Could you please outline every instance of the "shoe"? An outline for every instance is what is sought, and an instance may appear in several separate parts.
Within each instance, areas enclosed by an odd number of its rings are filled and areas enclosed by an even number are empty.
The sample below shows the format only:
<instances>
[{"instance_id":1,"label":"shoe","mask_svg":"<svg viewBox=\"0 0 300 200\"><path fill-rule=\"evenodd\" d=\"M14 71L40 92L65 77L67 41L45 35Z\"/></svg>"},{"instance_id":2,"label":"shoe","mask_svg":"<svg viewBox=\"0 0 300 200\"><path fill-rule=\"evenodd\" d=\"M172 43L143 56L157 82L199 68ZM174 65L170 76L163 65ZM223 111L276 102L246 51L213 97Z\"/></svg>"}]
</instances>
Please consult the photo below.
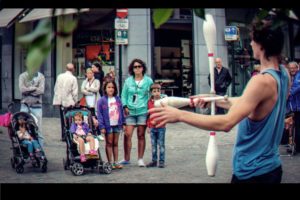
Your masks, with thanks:
<instances>
[{"instance_id":1,"label":"shoe","mask_svg":"<svg viewBox=\"0 0 300 200\"><path fill-rule=\"evenodd\" d=\"M86 162L86 158L84 154L82 155L80 155L80 161L82 162Z\"/></svg>"},{"instance_id":2,"label":"shoe","mask_svg":"<svg viewBox=\"0 0 300 200\"><path fill-rule=\"evenodd\" d=\"M116 169L115 164L114 162L112 165L111 163L112 169L113 170L115 170Z\"/></svg>"},{"instance_id":3,"label":"shoe","mask_svg":"<svg viewBox=\"0 0 300 200\"><path fill-rule=\"evenodd\" d=\"M113 165L113 169L122 169L123 167L121 164L117 163L113 163L112 167Z\"/></svg>"},{"instance_id":4,"label":"shoe","mask_svg":"<svg viewBox=\"0 0 300 200\"><path fill-rule=\"evenodd\" d=\"M123 160L119 162L119 164L124 165L132 164L130 162L130 161Z\"/></svg>"},{"instance_id":5,"label":"shoe","mask_svg":"<svg viewBox=\"0 0 300 200\"><path fill-rule=\"evenodd\" d=\"M152 167L157 167L157 161L153 161L151 162L146 165L147 168Z\"/></svg>"},{"instance_id":6,"label":"shoe","mask_svg":"<svg viewBox=\"0 0 300 200\"><path fill-rule=\"evenodd\" d=\"M97 155L97 151L95 150L90 150L89 153L91 155Z\"/></svg>"},{"instance_id":7,"label":"shoe","mask_svg":"<svg viewBox=\"0 0 300 200\"><path fill-rule=\"evenodd\" d=\"M98 136L99 140L104 141L106 139L101 135Z\"/></svg>"},{"instance_id":8,"label":"shoe","mask_svg":"<svg viewBox=\"0 0 300 200\"><path fill-rule=\"evenodd\" d=\"M164 168L165 166L164 162L160 161L159 164L158 168L159 167L160 168Z\"/></svg>"},{"instance_id":9,"label":"shoe","mask_svg":"<svg viewBox=\"0 0 300 200\"><path fill-rule=\"evenodd\" d=\"M139 159L138 162L138 166L141 167L145 167L145 165L143 159Z\"/></svg>"}]
</instances>

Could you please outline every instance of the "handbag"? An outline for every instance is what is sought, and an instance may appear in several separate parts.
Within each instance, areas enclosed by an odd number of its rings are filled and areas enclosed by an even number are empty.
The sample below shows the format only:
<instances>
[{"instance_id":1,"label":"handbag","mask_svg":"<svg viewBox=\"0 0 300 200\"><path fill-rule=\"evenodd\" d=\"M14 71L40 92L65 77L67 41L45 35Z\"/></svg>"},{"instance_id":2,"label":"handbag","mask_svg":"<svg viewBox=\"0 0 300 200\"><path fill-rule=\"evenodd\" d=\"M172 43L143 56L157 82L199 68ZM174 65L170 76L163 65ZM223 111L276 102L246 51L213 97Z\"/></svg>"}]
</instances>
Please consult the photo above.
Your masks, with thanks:
<instances>
[{"instance_id":1,"label":"handbag","mask_svg":"<svg viewBox=\"0 0 300 200\"><path fill-rule=\"evenodd\" d=\"M8 112L10 113L5 113L7 114L0 115L0 126L7 127L11 124L10 123L12 117L12 113Z\"/></svg>"},{"instance_id":2,"label":"handbag","mask_svg":"<svg viewBox=\"0 0 300 200\"><path fill-rule=\"evenodd\" d=\"M86 99L84 95L80 100L79 106L80 104L80 106L84 106L85 108L86 104Z\"/></svg>"}]
</instances>

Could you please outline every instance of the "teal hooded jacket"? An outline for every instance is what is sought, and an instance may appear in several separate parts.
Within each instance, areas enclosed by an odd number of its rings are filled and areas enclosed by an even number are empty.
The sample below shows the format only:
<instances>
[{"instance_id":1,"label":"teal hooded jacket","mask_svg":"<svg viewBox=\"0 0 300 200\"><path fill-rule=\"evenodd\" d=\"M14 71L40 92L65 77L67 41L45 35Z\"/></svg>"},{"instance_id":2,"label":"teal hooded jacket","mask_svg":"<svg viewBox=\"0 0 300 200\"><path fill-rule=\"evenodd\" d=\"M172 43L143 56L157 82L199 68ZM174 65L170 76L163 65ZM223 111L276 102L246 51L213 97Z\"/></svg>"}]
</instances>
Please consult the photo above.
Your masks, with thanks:
<instances>
[{"instance_id":1,"label":"teal hooded jacket","mask_svg":"<svg viewBox=\"0 0 300 200\"><path fill-rule=\"evenodd\" d=\"M129 112L131 116L135 116L139 115L146 114L148 110L148 106L147 104L150 97L151 96L150 91L150 87L153 83L153 81L149 76L145 75L144 75L143 79L140 81L136 83L136 82L133 76L128 77L125 81L122 91L121 98L123 106L127 106L129 110Z\"/></svg>"}]
</instances>

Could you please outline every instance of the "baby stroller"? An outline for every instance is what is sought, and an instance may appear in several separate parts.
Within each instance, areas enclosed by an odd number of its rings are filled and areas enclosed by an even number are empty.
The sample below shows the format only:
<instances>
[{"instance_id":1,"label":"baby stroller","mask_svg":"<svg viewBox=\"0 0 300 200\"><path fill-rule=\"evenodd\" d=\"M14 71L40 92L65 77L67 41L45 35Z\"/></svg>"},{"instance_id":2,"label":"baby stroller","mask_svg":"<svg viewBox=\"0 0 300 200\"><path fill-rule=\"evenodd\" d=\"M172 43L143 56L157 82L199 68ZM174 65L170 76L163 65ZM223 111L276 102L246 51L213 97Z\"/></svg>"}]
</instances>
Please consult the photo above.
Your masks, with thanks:
<instances>
[{"instance_id":1,"label":"baby stroller","mask_svg":"<svg viewBox=\"0 0 300 200\"><path fill-rule=\"evenodd\" d=\"M64 169L66 170L70 169L72 173L76 176L80 176L80 175L84 174L86 168L97 169L99 173L110 174L112 170L111 164L107 162L106 163L102 160L99 147L99 139L96 131L94 126L92 122L92 116L90 111L86 108L71 108L66 111L64 115L65 125L64 129L65 133L66 141L66 160L64 157L63 161ZM70 132L70 128L71 124L74 120L74 116L77 112L81 112L84 118L84 122L86 122L89 126L95 139L95 148L98 154L97 156L92 156L88 154L89 150L89 143L85 143L85 149L86 153L87 161L82 163L80 160L80 156L78 146L73 139L73 133Z\"/></svg>"},{"instance_id":2,"label":"baby stroller","mask_svg":"<svg viewBox=\"0 0 300 200\"><path fill-rule=\"evenodd\" d=\"M25 120L27 129L32 138L36 140L39 144L38 137L38 133L37 118L31 114L30 108L27 105L29 112L30 113L24 112L17 112L12 115L11 122L10 126L8 128L8 132L12 143L12 147L13 155L11 158L11 165L14 170L18 173L23 173L24 171L24 165L28 163L31 163L34 168L40 168L43 173L47 172L47 162L48 162L44 152L42 148L42 146L39 155L34 154L34 159L30 159L30 156L26 145L22 144L17 134L18 128L19 130L18 120L20 117L24 119Z\"/></svg>"}]
</instances>

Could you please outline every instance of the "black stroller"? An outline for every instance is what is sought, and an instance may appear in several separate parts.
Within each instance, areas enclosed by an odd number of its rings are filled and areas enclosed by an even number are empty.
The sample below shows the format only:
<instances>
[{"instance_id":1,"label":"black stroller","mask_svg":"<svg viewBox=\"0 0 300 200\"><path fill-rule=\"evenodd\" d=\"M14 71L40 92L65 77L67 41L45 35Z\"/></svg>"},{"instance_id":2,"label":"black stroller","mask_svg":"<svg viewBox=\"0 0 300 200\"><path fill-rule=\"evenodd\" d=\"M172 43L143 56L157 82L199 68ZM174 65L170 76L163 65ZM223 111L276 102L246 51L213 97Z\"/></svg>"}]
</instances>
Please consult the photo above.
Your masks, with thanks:
<instances>
[{"instance_id":1,"label":"black stroller","mask_svg":"<svg viewBox=\"0 0 300 200\"><path fill-rule=\"evenodd\" d=\"M73 174L77 176L84 174L86 168L91 168L92 170L96 168L99 173L110 174L112 170L111 164L102 160L99 147L100 141L98 137L97 132L93 124L91 112L86 108L72 108L67 110L64 114L64 121L65 127L64 127L66 143L66 159L63 159L64 170L70 169ZM77 112L81 112L84 118L84 120L89 126L95 139L95 145L97 150L98 156L93 156L87 155L87 161L82 163L80 160L80 155L78 149L78 145L74 142L73 138L73 134L70 132L70 128L71 124L74 120L74 116ZM86 148L88 148L88 143L85 144Z\"/></svg>"},{"instance_id":2,"label":"black stroller","mask_svg":"<svg viewBox=\"0 0 300 200\"><path fill-rule=\"evenodd\" d=\"M29 107L28 106L29 113L25 112L17 112L12 115L11 123L9 127L8 128L8 132L12 143L12 147L11 148L13 152L13 156L11 158L11 165L14 170L18 173L23 173L24 171L24 165L28 163L31 163L34 168L40 168L43 173L47 172L47 162L48 162L43 149L41 148L41 152L40 150L39 155L34 155L34 159L30 159L30 156L26 145L22 144L17 134L18 128L19 130L18 120L20 117L24 119L26 123L26 128L28 132L34 140L35 139L39 144L38 137L38 127L36 121L37 119L32 115Z\"/></svg>"}]
</instances>

